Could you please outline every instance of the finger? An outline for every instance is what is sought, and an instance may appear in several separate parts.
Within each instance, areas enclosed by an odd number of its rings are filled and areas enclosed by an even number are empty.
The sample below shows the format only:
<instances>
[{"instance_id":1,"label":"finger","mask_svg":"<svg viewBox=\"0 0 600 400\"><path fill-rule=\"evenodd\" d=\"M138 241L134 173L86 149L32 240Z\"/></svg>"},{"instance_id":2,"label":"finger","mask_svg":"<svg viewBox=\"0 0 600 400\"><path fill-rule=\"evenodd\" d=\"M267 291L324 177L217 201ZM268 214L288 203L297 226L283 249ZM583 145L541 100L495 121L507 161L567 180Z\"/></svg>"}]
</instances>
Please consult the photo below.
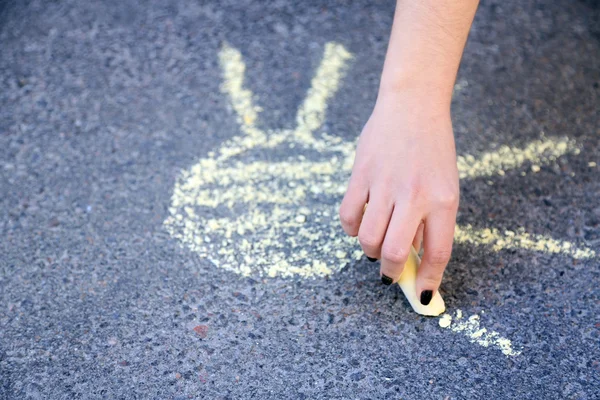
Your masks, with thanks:
<instances>
[{"instance_id":1,"label":"finger","mask_svg":"<svg viewBox=\"0 0 600 400\"><path fill-rule=\"evenodd\" d=\"M347 191L342 201L339 212L339 215L342 227L347 234L354 237L358 235L359 230L363 216L363 209L368 200L368 187L366 183L353 174L350 179Z\"/></svg>"},{"instance_id":2,"label":"finger","mask_svg":"<svg viewBox=\"0 0 600 400\"><path fill-rule=\"evenodd\" d=\"M382 281L387 284L397 281L401 274L410 253L412 242L421 220L420 216L410 208L397 202L394 212L387 230L382 248L382 259L380 272L382 276Z\"/></svg>"},{"instance_id":3,"label":"finger","mask_svg":"<svg viewBox=\"0 0 600 400\"><path fill-rule=\"evenodd\" d=\"M417 292L422 304L427 305L441 284L442 277L451 255L456 217L456 212L446 211L429 215L425 221L423 245L424 252L421 264L417 272L416 287Z\"/></svg>"},{"instance_id":4,"label":"finger","mask_svg":"<svg viewBox=\"0 0 600 400\"><path fill-rule=\"evenodd\" d=\"M390 219L393 210L393 206L391 202L385 202L381 196L369 196L369 204L365 211L358 233L358 238L365 254L371 258L380 258L381 252L381 247Z\"/></svg>"},{"instance_id":5,"label":"finger","mask_svg":"<svg viewBox=\"0 0 600 400\"><path fill-rule=\"evenodd\" d=\"M424 225L422 221L418 227L417 231L413 240L413 246L417 252L418 254L421 250L421 249L423 238Z\"/></svg>"}]
</instances>

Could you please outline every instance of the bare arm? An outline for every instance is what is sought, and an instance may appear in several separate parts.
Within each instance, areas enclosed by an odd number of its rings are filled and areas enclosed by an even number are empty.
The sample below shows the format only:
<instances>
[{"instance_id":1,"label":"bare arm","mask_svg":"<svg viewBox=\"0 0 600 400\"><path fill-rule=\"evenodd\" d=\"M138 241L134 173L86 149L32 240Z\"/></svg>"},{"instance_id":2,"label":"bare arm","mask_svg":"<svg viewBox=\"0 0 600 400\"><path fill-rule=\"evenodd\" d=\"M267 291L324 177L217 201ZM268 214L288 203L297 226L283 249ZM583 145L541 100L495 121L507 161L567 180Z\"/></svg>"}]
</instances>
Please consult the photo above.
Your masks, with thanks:
<instances>
[{"instance_id":1,"label":"bare arm","mask_svg":"<svg viewBox=\"0 0 600 400\"><path fill-rule=\"evenodd\" d=\"M410 90L425 91L449 106L454 82L467 37L479 0L398 0L388 49L381 80L380 94Z\"/></svg>"}]
</instances>

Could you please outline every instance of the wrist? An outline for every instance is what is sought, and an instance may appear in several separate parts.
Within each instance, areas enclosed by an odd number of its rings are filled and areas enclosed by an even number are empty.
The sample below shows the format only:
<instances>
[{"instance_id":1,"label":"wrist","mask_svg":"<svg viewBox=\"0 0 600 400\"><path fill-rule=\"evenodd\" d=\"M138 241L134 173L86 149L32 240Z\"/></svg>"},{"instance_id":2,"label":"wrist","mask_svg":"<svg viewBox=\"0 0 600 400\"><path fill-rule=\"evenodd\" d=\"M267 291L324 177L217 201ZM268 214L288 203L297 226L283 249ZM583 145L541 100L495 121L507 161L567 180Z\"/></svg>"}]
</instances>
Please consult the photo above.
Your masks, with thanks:
<instances>
[{"instance_id":1,"label":"wrist","mask_svg":"<svg viewBox=\"0 0 600 400\"><path fill-rule=\"evenodd\" d=\"M408 91L430 93L451 102L453 88L456 77L456 67L442 63L432 65L428 65L424 62L411 61L411 63L403 62L394 58L387 57L382 73L379 90L384 93L393 92L403 92Z\"/></svg>"},{"instance_id":2,"label":"wrist","mask_svg":"<svg viewBox=\"0 0 600 400\"><path fill-rule=\"evenodd\" d=\"M408 106L420 111L425 111L431 115L450 115L450 108L452 92L448 93L448 90L442 85L436 84L432 82L424 83L413 82L404 84L386 84L382 81L379 90L376 103L383 105Z\"/></svg>"}]
</instances>

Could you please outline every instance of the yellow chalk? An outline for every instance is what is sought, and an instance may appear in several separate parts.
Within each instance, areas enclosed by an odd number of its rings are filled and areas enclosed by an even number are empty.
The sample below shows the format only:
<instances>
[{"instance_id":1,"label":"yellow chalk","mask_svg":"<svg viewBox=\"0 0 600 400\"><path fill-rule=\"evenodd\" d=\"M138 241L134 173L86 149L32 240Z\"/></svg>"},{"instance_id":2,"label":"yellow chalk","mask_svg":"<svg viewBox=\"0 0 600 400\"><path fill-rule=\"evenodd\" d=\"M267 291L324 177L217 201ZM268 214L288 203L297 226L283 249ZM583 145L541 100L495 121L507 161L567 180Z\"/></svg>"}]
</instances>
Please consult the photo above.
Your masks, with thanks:
<instances>
[{"instance_id":1,"label":"yellow chalk","mask_svg":"<svg viewBox=\"0 0 600 400\"><path fill-rule=\"evenodd\" d=\"M420 259L415 249L411 245L411 251L402 273L398 281L399 285L414 311L421 315L432 316L437 316L441 314L445 311L445 303L438 290L433 296L430 303L426 306L422 304L417 296L416 289L416 277L418 268L420 264Z\"/></svg>"}]
</instances>

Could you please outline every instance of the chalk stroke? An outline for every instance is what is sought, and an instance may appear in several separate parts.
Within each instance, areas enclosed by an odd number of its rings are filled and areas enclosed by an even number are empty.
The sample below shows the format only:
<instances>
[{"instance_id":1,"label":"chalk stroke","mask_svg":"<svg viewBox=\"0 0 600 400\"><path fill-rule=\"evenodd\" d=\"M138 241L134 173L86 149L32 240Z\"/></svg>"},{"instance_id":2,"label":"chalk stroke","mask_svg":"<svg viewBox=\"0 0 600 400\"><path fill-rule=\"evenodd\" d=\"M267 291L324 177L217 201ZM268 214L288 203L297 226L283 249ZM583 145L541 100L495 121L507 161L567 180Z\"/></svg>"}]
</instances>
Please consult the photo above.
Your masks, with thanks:
<instances>
[{"instance_id":1,"label":"chalk stroke","mask_svg":"<svg viewBox=\"0 0 600 400\"><path fill-rule=\"evenodd\" d=\"M169 215L164 224L169 233L184 245L220 267L246 276L291 277L311 277L331 275L354 259L361 259L362 253L356 239L344 235L337 217L337 210L351 172L356 144L328 134L321 129L326 116L327 105L338 89L351 55L341 44L329 43L325 46L323 59L315 72L305 98L298 109L295 129L265 129L260 126L260 107L254 104L254 95L244 84L246 68L240 51L226 44L218 55L223 74L222 91L227 94L242 134L227 141L190 168L182 171L174 187ZM532 167L551 163L559 156L580 151L574 141L566 138L542 138L522 148L504 147L477 157L466 155L457 158L460 177L464 179L494 176L530 163ZM511 248L566 254L576 258L587 258L596 255L592 250L540 235L531 235L519 229L515 233L486 229L478 230L468 226L457 226L456 242L488 246L495 251ZM303 148L317 154L317 159L301 155ZM283 159L272 157L283 148L287 149Z\"/></svg>"},{"instance_id":2,"label":"chalk stroke","mask_svg":"<svg viewBox=\"0 0 600 400\"><path fill-rule=\"evenodd\" d=\"M540 165L544 165L556 160L559 157L568 153L579 154L580 151L574 140L566 138L545 138L531 142L522 149L506 146L501 146L498 150L485 153L478 158L468 155L457 157L457 161L460 179L483 177L497 175L504 175L505 170L517 168L527 162L531 163L533 172L539 172Z\"/></svg>"},{"instance_id":3,"label":"chalk stroke","mask_svg":"<svg viewBox=\"0 0 600 400\"><path fill-rule=\"evenodd\" d=\"M450 314L445 314L440 317L439 322L440 327L465 335L470 341L484 347L496 347L500 349L502 353L508 356L516 356L522 353L514 349L511 340L501 336L500 333L480 327L480 316L476 314L471 316L467 319L463 319L462 310L456 310L454 320Z\"/></svg>"},{"instance_id":4,"label":"chalk stroke","mask_svg":"<svg viewBox=\"0 0 600 400\"><path fill-rule=\"evenodd\" d=\"M508 231L501 232L495 228L476 229L469 225L464 226L457 226L455 230L455 242L460 243L466 243L476 245L491 245L492 250L497 251L505 249L514 249L518 248L554 254L562 253L577 259L593 258L596 254L593 250L586 248L575 248L570 242L557 240L543 235L534 235L526 232L521 228L516 231L518 232Z\"/></svg>"}]
</instances>

